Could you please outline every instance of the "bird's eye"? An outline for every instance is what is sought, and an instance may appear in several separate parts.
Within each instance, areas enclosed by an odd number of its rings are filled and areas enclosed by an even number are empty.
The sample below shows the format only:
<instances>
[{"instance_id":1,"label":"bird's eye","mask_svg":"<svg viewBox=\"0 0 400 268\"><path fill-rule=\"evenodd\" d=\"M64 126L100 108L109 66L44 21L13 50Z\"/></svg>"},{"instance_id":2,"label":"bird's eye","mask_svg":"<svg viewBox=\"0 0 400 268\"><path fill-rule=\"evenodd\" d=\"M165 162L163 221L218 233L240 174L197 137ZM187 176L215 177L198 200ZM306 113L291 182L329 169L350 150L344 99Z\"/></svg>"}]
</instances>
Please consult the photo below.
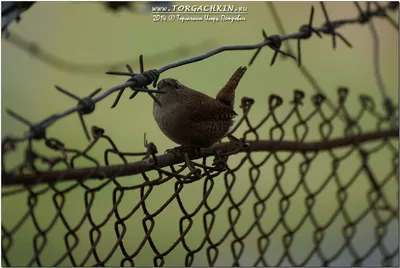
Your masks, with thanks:
<instances>
[{"instance_id":1,"label":"bird's eye","mask_svg":"<svg viewBox=\"0 0 400 268\"><path fill-rule=\"evenodd\" d=\"M175 80L174 87L177 89L179 89L179 85L178 81Z\"/></svg>"}]
</instances>

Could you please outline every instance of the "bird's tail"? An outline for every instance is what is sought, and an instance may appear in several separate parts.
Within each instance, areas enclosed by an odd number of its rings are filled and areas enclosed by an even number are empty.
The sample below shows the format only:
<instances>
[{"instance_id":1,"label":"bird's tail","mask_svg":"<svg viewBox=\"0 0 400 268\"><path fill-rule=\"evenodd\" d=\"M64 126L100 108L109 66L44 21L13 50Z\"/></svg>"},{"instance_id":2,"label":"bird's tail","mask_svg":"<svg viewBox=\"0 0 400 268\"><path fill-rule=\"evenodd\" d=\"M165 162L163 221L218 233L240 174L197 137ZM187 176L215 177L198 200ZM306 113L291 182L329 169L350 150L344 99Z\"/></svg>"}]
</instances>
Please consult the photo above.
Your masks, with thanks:
<instances>
[{"instance_id":1,"label":"bird's tail","mask_svg":"<svg viewBox=\"0 0 400 268\"><path fill-rule=\"evenodd\" d=\"M216 97L217 100L233 108L234 101L235 97L235 90L238 86L239 82L245 73L247 69L246 65L245 67L240 66L231 77L224 87L219 91Z\"/></svg>"}]
</instances>

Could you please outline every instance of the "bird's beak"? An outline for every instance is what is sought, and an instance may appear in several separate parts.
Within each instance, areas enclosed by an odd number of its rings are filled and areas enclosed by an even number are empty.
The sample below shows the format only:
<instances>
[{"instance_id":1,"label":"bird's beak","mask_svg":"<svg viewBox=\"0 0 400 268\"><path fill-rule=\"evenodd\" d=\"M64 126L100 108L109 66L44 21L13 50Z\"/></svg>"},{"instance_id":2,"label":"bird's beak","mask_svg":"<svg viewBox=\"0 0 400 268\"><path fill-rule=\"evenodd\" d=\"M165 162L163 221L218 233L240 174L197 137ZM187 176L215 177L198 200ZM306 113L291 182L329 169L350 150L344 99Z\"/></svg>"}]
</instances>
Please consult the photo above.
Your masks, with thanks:
<instances>
[{"instance_id":1,"label":"bird's beak","mask_svg":"<svg viewBox=\"0 0 400 268\"><path fill-rule=\"evenodd\" d=\"M158 82L157 86L158 90L162 90L169 87L174 87L176 83L176 80L171 78L165 78Z\"/></svg>"},{"instance_id":2,"label":"bird's beak","mask_svg":"<svg viewBox=\"0 0 400 268\"><path fill-rule=\"evenodd\" d=\"M166 84L164 79L160 81L159 81L157 85L157 89L160 90L161 90L165 87L165 83Z\"/></svg>"}]
</instances>

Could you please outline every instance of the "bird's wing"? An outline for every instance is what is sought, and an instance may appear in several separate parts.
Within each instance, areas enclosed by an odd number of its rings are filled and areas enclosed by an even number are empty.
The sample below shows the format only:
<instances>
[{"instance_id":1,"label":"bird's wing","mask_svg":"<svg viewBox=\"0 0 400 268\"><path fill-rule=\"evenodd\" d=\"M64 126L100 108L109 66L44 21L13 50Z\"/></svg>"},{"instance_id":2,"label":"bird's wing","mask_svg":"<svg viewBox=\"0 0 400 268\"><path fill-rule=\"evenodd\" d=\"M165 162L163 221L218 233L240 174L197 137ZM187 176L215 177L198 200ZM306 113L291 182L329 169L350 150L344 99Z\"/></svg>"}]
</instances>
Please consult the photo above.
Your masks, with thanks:
<instances>
[{"instance_id":1,"label":"bird's wing","mask_svg":"<svg viewBox=\"0 0 400 268\"><path fill-rule=\"evenodd\" d=\"M231 108L223 103L209 97L202 100L196 105L194 105L195 108L189 113L189 118L194 121L204 121L225 120L229 120L233 118L233 117L237 115L235 111Z\"/></svg>"}]
</instances>

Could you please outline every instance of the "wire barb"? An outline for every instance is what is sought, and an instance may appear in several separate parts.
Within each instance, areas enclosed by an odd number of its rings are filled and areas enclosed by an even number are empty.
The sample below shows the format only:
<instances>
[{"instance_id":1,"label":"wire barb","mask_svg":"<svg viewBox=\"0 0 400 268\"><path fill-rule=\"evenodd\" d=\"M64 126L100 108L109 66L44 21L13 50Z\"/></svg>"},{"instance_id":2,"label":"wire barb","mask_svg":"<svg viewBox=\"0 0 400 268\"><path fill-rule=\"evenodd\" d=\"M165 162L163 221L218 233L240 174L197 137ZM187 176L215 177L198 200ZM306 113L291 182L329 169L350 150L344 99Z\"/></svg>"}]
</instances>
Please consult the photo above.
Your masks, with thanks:
<instances>
[{"instance_id":1,"label":"wire barb","mask_svg":"<svg viewBox=\"0 0 400 268\"><path fill-rule=\"evenodd\" d=\"M395 20L390 17L387 13L387 11L379 4L380 3L375 1L374 4L377 8L377 13L383 17L385 17L393 27L397 30L399 30L399 27ZM396 4L391 4L393 3L389 2L388 7L390 9L394 9L396 6ZM398 8L398 4L397 2L397 6Z\"/></svg>"},{"instance_id":2,"label":"wire barb","mask_svg":"<svg viewBox=\"0 0 400 268\"><path fill-rule=\"evenodd\" d=\"M30 133L32 138L36 140L39 140L45 138L46 134L46 128L42 125L44 124L39 124L35 125L28 121L28 120L9 109L6 109L6 112L11 116L22 123L30 127Z\"/></svg>"},{"instance_id":3,"label":"wire barb","mask_svg":"<svg viewBox=\"0 0 400 268\"><path fill-rule=\"evenodd\" d=\"M350 42L346 39L339 33L335 31L335 27L336 28L332 22L330 21L327 10L325 6L324 2L320 2L322 10L323 10L324 16L326 20L326 22L323 29L319 30L322 32L326 34L331 34L332 36L332 38L333 48L336 49L336 36L338 36L348 47L352 48L352 46Z\"/></svg>"},{"instance_id":4,"label":"wire barb","mask_svg":"<svg viewBox=\"0 0 400 268\"><path fill-rule=\"evenodd\" d=\"M157 87L156 86L160 73L156 70L150 70L144 73L143 55L140 55L139 58L140 70L140 74L134 73L132 67L128 64L125 65L129 72L106 72L106 74L113 75L129 76L132 77L127 80L127 83L131 82L134 83L128 87L133 91L129 99L133 99L139 92L147 92L150 97L159 105L161 106L160 101L151 93L166 93L158 90L151 90L146 86L153 83L153 87ZM111 108L116 107L126 87L120 89L118 94Z\"/></svg>"},{"instance_id":5,"label":"wire barb","mask_svg":"<svg viewBox=\"0 0 400 268\"><path fill-rule=\"evenodd\" d=\"M291 57L292 58L296 60L296 58L292 55L288 53L281 50L280 49L280 48L282 44L282 40L280 36L279 35L275 35L268 37L265 31L263 30L262 29L262 34L264 38L264 42L273 50L274 50L274 54L271 61L270 65L272 66L275 62L276 58L279 53L285 56ZM251 59L248 66L252 65L262 48L261 46L255 53Z\"/></svg>"},{"instance_id":6,"label":"wire barb","mask_svg":"<svg viewBox=\"0 0 400 268\"><path fill-rule=\"evenodd\" d=\"M75 95L60 87L56 85L55 84L55 88L59 91L68 96L79 102L78 103L77 106L78 114L82 128L83 128L85 135L87 138L89 142L90 140L90 136L87 127L83 118L83 115L89 114L93 112L95 109L95 102L93 101L93 97L102 90L99 88L92 92L88 97L82 98L82 99Z\"/></svg>"},{"instance_id":7,"label":"wire barb","mask_svg":"<svg viewBox=\"0 0 400 268\"><path fill-rule=\"evenodd\" d=\"M16 119L21 122L28 126L32 127L33 126L28 120L21 116L9 109L6 109L6 111L8 114Z\"/></svg>"},{"instance_id":8,"label":"wire barb","mask_svg":"<svg viewBox=\"0 0 400 268\"><path fill-rule=\"evenodd\" d=\"M299 30L299 32L303 33L303 36L297 39L297 47L298 57L297 55L298 62L298 66L301 66L301 40L304 39L309 39L312 35L312 33L315 33L318 37L322 38L322 35L312 27L313 20L314 16L314 6L312 6L310 15L308 25L302 25Z\"/></svg>"}]
</instances>

